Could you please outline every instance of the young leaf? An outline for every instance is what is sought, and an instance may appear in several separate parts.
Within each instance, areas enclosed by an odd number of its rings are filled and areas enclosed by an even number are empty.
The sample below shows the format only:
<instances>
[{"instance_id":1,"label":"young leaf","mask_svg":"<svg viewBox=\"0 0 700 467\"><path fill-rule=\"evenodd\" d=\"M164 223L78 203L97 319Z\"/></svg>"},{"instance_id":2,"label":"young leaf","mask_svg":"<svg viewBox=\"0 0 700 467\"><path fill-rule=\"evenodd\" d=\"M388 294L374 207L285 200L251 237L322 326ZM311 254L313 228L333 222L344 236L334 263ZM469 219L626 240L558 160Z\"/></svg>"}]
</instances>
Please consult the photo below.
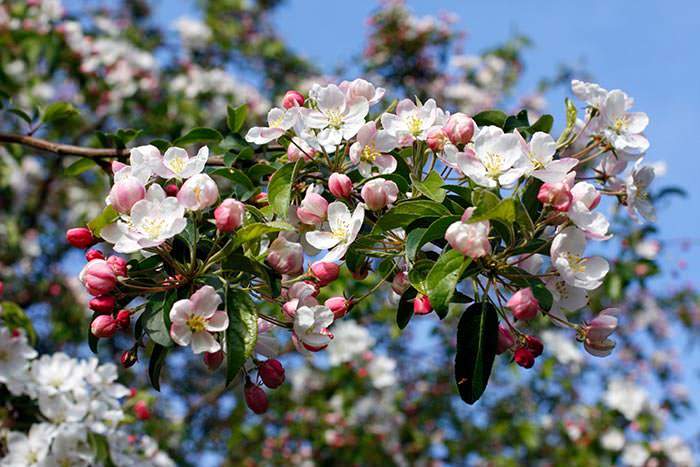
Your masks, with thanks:
<instances>
[{"instance_id":1,"label":"young leaf","mask_svg":"<svg viewBox=\"0 0 700 467\"><path fill-rule=\"evenodd\" d=\"M516 209L514 200L512 198L508 198L501 201L496 205L497 206L480 213L478 209L474 214L467 222L471 223L486 220L501 220L506 223L513 223L516 218Z\"/></svg>"},{"instance_id":2,"label":"young leaf","mask_svg":"<svg viewBox=\"0 0 700 467\"><path fill-rule=\"evenodd\" d=\"M247 293L234 289L228 289L226 293L226 309L229 319L229 325L225 333L227 354L226 386L234 379L254 349L257 339L257 313L255 304Z\"/></svg>"},{"instance_id":3,"label":"young leaf","mask_svg":"<svg viewBox=\"0 0 700 467\"><path fill-rule=\"evenodd\" d=\"M457 350L455 360L455 377L461 398L468 404L474 404L482 395L488 382L491 372L496 352L498 337L498 318L496 308L490 303L474 303L465 310L460 319L457 332Z\"/></svg>"},{"instance_id":4,"label":"young leaf","mask_svg":"<svg viewBox=\"0 0 700 467\"><path fill-rule=\"evenodd\" d=\"M231 132L238 133L242 128L246 118L248 109L247 105L244 104L234 109L234 108L230 106L227 107L227 125Z\"/></svg>"},{"instance_id":5,"label":"young leaf","mask_svg":"<svg viewBox=\"0 0 700 467\"><path fill-rule=\"evenodd\" d=\"M570 137L575 126L577 118L577 109L573 101L568 98L565 99L566 115L566 126L557 141L557 146L563 146L567 144Z\"/></svg>"},{"instance_id":6,"label":"young leaf","mask_svg":"<svg viewBox=\"0 0 700 467\"><path fill-rule=\"evenodd\" d=\"M296 163L292 162L283 166L274 173L271 178L268 187L268 195L269 203L275 213L282 219L286 219L291 199L291 188L302 161L300 158Z\"/></svg>"},{"instance_id":7,"label":"young leaf","mask_svg":"<svg viewBox=\"0 0 700 467\"><path fill-rule=\"evenodd\" d=\"M236 233L236 237L233 243L233 247L229 250L233 251L238 247L250 241L255 240L266 234L283 231L291 231L295 229L289 224L285 222L271 222L267 223L253 223L242 226Z\"/></svg>"},{"instance_id":8,"label":"young leaf","mask_svg":"<svg viewBox=\"0 0 700 467\"><path fill-rule=\"evenodd\" d=\"M216 130L212 128L205 128L201 127L199 128L195 128L191 130L186 134L176 139L173 143L174 146L187 146L196 143L217 143L223 139L223 136Z\"/></svg>"},{"instance_id":9,"label":"young leaf","mask_svg":"<svg viewBox=\"0 0 700 467\"><path fill-rule=\"evenodd\" d=\"M160 391L160 374L168 352L168 348L154 343L149 362L149 377L152 387L158 391Z\"/></svg>"},{"instance_id":10,"label":"young leaf","mask_svg":"<svg viewBox=\"0 0 700 467\"><path fill-rule=\"evenodd\" d=\"M456 250L449 250L441 255L428 274L425 283L431 305L441 319L447 315L450 303L456 287L463 272L471 262L471 258L466 257Z\"/></svg>"},{"instance_id":11,"label":"young leaf","mask_svg":"<svg viewBox=\"0 0 700 467\"><path fill-rule=\"evenodd\" d=\"M424 180L420 180L412 175L411 176L411 180L415 189L427 197L438 203L442 203L446 195L446 191L442 187L444 182L438 173L433 170L431 170Z\"/></svg>"},{"instance_id":12,"label":"young leaf","mask_svg":"<svg viewBox=\"0 0 700 467\"><path fill-rule=\"evenodd\" d=\"M76 176L81 174L98 166L92 159L86 158L81 158L64 169L64 175L69 176Z\"/></svg>"},{"instance_id":13,"label":"young leaf","mask_svg":"<svg viewBox=\"0 0 700 467\"><path fill-rule=\"evenodd\" d=\"M109 205L104 208L103 212L92 220L93 221L88 222L87 226L92 232L95 236L99 236L102 229L106 226L116 221L119 217L119 213L110 205Z\"/></svg>"},{"instance_id":14,"label":"young leaf","mask_svg":"<svg viewBox=\"0 0 700 467\"><path fill-rule=\"evenodd\" d=\"M68 119L79 114L78 110L70 103L62 102L55 102L48 105L42 116L42 123L54 123Z\"/></svg>"}]
</instances>

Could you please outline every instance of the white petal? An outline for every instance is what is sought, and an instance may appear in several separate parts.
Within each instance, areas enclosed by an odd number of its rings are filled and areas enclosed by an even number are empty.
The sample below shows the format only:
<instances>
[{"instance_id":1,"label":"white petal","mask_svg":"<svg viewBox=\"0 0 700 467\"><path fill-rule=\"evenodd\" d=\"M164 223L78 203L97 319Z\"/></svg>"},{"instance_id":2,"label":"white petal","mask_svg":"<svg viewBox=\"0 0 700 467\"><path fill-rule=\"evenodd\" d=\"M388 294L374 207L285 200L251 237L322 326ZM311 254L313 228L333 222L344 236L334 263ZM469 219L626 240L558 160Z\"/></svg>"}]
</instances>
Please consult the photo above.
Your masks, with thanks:
<instances>
[{"instance_id":1,"label":"white petal","mask_svg":"<svg viewBox=\"0 0 700 467\"><path fill-rule=\"evenodd\" d=\"M307 242L314 247L320 250L328 249L332 248L339 243L340 239L339 239L330 232L315 231L311 231L306 233L305 237Z\"/></svg>"}]
</instances>

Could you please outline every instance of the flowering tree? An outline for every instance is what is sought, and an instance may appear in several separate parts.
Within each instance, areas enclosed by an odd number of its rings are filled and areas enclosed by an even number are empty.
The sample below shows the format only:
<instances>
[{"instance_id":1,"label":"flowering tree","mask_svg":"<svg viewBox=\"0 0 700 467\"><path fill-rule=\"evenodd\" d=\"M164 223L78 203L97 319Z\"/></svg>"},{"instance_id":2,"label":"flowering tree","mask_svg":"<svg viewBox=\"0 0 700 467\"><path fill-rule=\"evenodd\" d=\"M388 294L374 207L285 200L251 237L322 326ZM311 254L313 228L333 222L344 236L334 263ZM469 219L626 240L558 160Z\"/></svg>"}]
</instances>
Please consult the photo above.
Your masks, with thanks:
<instances>
[{"instance_id":1,"label":"flowering tree","mask_svg":"<svg viewBox=\"0 0 700 467\"><path fill-rule=\"evenodd\" d=\"M7 165L19 172L25 147L56 155L43 180L34 205L23 207L16 231L32 230L43 215L58 226L90 220L65 232L66 243L88 251L79 279L88 294L89 319L81 320L79 304L66 331L77 341L84 333L93 352L118 353L125 369L143 360L151 386L160 391L162 378L188 407L175 434L220 449L225 439L204 439L223 423L231 440L247 446L230 457L242 461L259 456L279 462L309 460L410 463L436 457L459 462L471 456L499 463L542 459L595 459L641 465L652 458L689 466L693 458L681 440L663 437L660 406L623 376L644 356L630 332L622 328L623 349L634 349L629 365L598 372L574 343L598 358L611 354L619 318L631 325L657 300L645 290L645 281L658 273L651 228L636 228L634 221L654 221L654 203L667 194L650 186L656 169L642 162L649 145L643 133L649 120L625 93L574 79L560 132L550 115L529 116L542 108L509 112L493 110L518 77L520 40L478 58L455 57L457 71L443 74L440 59L458 37L444 20L416 20L400 3L391 2L373 16L366 72L378 81L309 79L312 68L289 52L264 24L268 1L245 7L215 1L203 4L207 22L178 21L183 45L171 67L159 65L152 54L160 45L124 39L150 29L140 2L131 3L117 24L98 11L91 30L63 16L53 2L19 2L4 10L4 39L21 58L10 61L18 77L28 68L46 72L29 81L14 79L6 91L5 112L19 119L0 138L8 146ZM13 420L24 423L29 435L7 433L4 459L74 455L76 443L88 443L99 460L121 463L118 433L94 426L85 397L108 385L111 399L97 401L116 410L110 430L121 420L117 399L126 395L109 366L103 382L90 381L96 362L81 365L57 353L30 364L35 355L23 339L34 331L24 312L9 302L2 307L8 343L12 378L2 382L11 396L37 397L42 421L28 428L25 412L14 412ZM97 212L43 214L39 207L49 193L69 193L78 178L82 196L106 199ZM277 108L229 76L222 65L238 58L267 74L266 88L282 105ZM49 386L75 385L60 390L60 404L43 396L42 362L55 368L87 368L66 373L87 383L50 380ZM31 86L45 85L65 73L75 80L71 104L48 97L48 106ZM436 365L414 365L419 321L431 323ZM240 424L243 403L222 417L217 407L229 393L239 393L252 412L265 415L266 425ZM10 293L25 307L40 298L18 291L52 271L14 273ZM55 424L89 423L88 438L54 439ZM585 404L574 383L591 374L600 382L596 403ZM696 305L691 292L662 297L673 310ZM31 42L24 34L56 53L55 63L30 53ZM493 442L500 432L522 450L494 453ZM486 425L455 404L456 399L472 404L479 402ZM300 367L293 355L327 354L327 361ZM52 173L64 156L76 157L58 182ZM597 246L619 240L632 247L618 255ZM164 442L173 432L144 422L145 429ZM137 418L148 419L146 399L132 402ZM52 302L61 300L61 286L55 281L45 288ZM57 253L34 261L61 262L66 244ZM682 398L668 398L666 409L681 411ZM321 414L322 440L308 425ZM292 386L286 384L284 362L293 363ZM151 449L146 456L156 463L170 461ZM512 416L514 400L527 407L521 416ZM275 390L273 411L262 385ZM241 50L232 47L241 36L251 39ZM236 95L246 95L246 104L229 106ZM513 376L511 363L532 371ZM55 440L35 447L31 436ZM669 374L659 367L659 381L668 385ZM485 392L489 379L498 379L497 388ZM611 261L588 250L606 251ZM67 322L60 313L52 322Z\"/></svg>"}]
</instances>

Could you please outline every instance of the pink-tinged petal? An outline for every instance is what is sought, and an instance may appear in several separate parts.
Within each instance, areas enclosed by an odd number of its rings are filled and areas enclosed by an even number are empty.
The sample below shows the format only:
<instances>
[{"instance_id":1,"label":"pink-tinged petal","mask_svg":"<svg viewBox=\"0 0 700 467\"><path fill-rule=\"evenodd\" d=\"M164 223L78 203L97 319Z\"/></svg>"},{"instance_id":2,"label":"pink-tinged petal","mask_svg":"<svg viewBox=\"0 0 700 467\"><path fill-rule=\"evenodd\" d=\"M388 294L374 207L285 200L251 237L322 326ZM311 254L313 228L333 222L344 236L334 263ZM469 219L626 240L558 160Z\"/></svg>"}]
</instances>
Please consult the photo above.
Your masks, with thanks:
<instances>
[{"instance_id":1,"label":"pink-tinged petal","mask_svg":"<svg viewBox=\"0 0 700 467\"><path fill-rule=\"evenodd\" d=\"M400 132L407 130L405 123L398 117L393 114L388 114L384 113L381 118L382 127L391 134L395 135Z\"/></svg>"},{"instance_id":2,"label":"pink-tinged petal","mask_svg":"<svg viewBox=\"0 0 700 467\"><path fill-rule=\"evenodd\" d=\"M408 114L416 110L416 104L409 99L402 99L398 104L396 108L396 114L401 117L406 114Z\"/></svg>"},{"instance_id":3,"label":"pink-tinged petal","mask_svg":"<svg viewBox=\"0 0 700 467\"><path fill-rule=\"evenodd\" d=\"M170 336L174 342L181 346L185 346L189 345L192 337L191 329L183 322L173 322L170 329Z\"/></svg>"},{"instance_id":4,"label":"pink-tinged petal","mask_svg":"<svg viewBox=\"0 0 700 467\"><path fill-rule=\"evenodd\" d=\"M370 143L375 136L377 132L376 125L374 121L370 121L363 125L359 130L357 134L357 143L353 144L354 147L359 142L360 150Z\"/></svg>"},{"instance_id":5,"label":"pink-tinged petal","mask_svg":"<svg viewBox=\"0 0 700 467\"><path fill-rule=\"evenodd\" d=\"M213 335L206 331L203 331L192 334L191 343L193 353L198 354L205 352L209 352L211 353L219 351L221 348L220 344L217 342Z\"/></svg>"},{"instance_id":6,"label":"pink-tinged petal","mask_svg":"<svg viewBox=\"0 0 700 467\"><path fill-rule=\"evenodd\" d=\"M206 285L199 289L189 298L192 303L192 307L198 314L207 318L212 316L217 310L219 306L222 302L221 298L212 286Z\"/></svg>"},{"instance_id":7,"label":"pink-tinged petal","mask_svg":"<svg viewBox=\"0 0 700 467\"><path fill-rule=\"evenodd\" d=\"M627 131L631 133L641 133L647 126L649 122L649 119L646 113L642 112L628 112L627 115Z\"/></svg>"},{"instance_id":8,"label":"pink-tinged petal","mask_svg":"<svg viewBox=\"0 0 700 467\"><path fill-rule=\"evenodd\" d=\"M318 94L317 104L322 113L327 113L333 111L341 113L345 110L346 103L345 94L335 85L331 84L321 89Z\"/></svg>"},{"instance_id":9,"label":"pink-tinged petal","mask_svg":"<svg viewBox=\"0 0 700 467\"><path fill-rule=\"evenodd\" d=\"M171 308L169 315L171 322L183 322L192 314L193 306L191 301L187 299L183 299L175 302Z\"/></svg>"},{"instance_id":10,"label":"pink-tinged petal","mask_svg":"<svg viewBox=\"0 0 700 467\"><path fill-rule=\"evenodd\" d=\"M395 149L398 145L398 141L396 137L391 135L388 131L382 130L377 133L375 139L376 150L382 153L387 153Z\"/></svg>"},{"instance_id":11,"label":"pink-tinged petal","mask_svg":"<svg viewBox=\"0 0 700 467\"><path fill-rule=\"evenodd\" d=\"M390 155L382 154L375 159L375 165L381 170L379 170L381 174L386 174L393 173L396 169L397 163L394 157Z\"/></svg>"},{"instance_id":12,"label":"pink-tinged petal","mask_svg":"<svg viewBox=\"0 0 700 467\"><path fill-rule=\"evenodd\" d=\"M271 141L275 140L284 134L285 130L278 128L256 127L252 127L248 132L245 137L246 141L251 142L257 144L265 144Z\"/></svg>"},{"instance_id":13,"label":"pink-tinged petal","mask_svg":"<svg viewBox=\"0 0 700 467\"><path fill-rule=\"evenodd\" d=\"M212 317L207 320L206 326L206 330L212 332L219 332L223 331L227 329L229 324L229 319L227 313L224 311L217 311Z\"/></svg>"},{"instance_id":14,"label":"pink-tinged petal","mask_svg":"<svg viewBox=\"0 0 700 467\"><path fill-rule=\"evenodd\" d=\"M352 144L349 152L350 158L353 164L357 164L360 163L361 157L362 152L364 148L362 144L359 141ZM359 134L358 137L359 140Z\"/></svg>"},{"instance_id":15,"label":"pink-tinged petal","mask_svg":"<svg viewBox=\"0 0 700 467\"><path fill-rule=\"evenodd\" d=\"M304 122L308 127L313 128L323 128L328 125L328 118L322 113L316 110L311 110L303 114L303 118Z\"/></svg>"}]
</instances>

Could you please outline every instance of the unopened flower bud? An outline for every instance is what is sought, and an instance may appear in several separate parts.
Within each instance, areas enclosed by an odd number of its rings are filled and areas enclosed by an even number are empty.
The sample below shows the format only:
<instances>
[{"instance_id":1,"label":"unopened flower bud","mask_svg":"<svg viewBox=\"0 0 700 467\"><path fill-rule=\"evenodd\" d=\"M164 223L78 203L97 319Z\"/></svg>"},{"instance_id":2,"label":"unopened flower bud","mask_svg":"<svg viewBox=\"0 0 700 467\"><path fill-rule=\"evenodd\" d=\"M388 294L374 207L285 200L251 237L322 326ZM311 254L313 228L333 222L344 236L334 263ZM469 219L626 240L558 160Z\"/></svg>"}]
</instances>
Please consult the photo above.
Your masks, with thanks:
<instances>
[{"instance_id":1,"label":"unopened flower bud","mask_svg":"<svg viewBox=\"0 0 700 467\"><path fill-rule=\"evenodd\" d=\"M469 257L476 258L485 256L491 254L491 246L488 237L491 224L487 221L483 221L472 223L467 223L459 221L450 225L445 234L445 238L452 248Z\"/></svg>"},{"instance_id":2,"label":"unopened flower bud","mask_svg":"<svg viewBox=\"0 0 700 467\"><path fill-rule=\"evenodd\" d=\"M598 357L605 357L611 354L615 346L615 342L610 339L606 339L601 341L593 341L587 338L584 342L584 347L587 352L592 355Z\"/></svg>"},{"instance_id":3,"label":"unopened flower bud","mask_svg":"<svg viewBox=\"0 0 700 467\"><path fill-rule=\"evenodd\" d=\"M137 352L135 347L134 349L126 350L121 354L120 361L121 365L125 368L129 368L135 364L138 360Z\"/></svg>"},{"instance_id":4,"label":"unopened flower bud","mask_svg":"<svg viewBox=\"0 0 700 467\"><path fill-rule=\"evenodd\" d=\"M351 305L351 301L341 296L335 296L337 297L332 297L325 301L324 304L327 307L332 311L335 319L339 319L346 315Z\"/></svg>"},{"instance_id":5,"label":"unopened flower bud","mask_svg":"<svg viewBox=\"0 0 700 467\"><path fill-rule=\"evenodd\" d=\"M134 412L137 419L144 421L150 419L151 416L150 411L146 402L142 400L138 400L134 405Z\"/></svg>"},{"instance_id":6,"label":"unopened flower bud","mask_svg":"<svg viewBox=\"0 0 700 467\"><path fill-rule=\"evenodd\" d=\"M269 404L268 399L263 389L249 381L247 381L244 390L244 395L247 406L256 414L263 414L268 410Z\"/></svg>"},{"instance_id":7,"label":"unopened flower bud","mask_svg":"<svg viewBox=\"0 0 700 467\"><path fill-rule=\"evenodd\" d=\"M113 256L108 257L106 261L112 269L117 277L127 277L127 262L125 258L115 255L111 255Z\"/></svg>"},{"instance_id":8,"label":"unopened flower bud","mask_svg":"<svg viewBox=\"0 0 700 467\"><path fill-rule=\"evenodd\" d=\"M169 184L164 187L164 189L165 193L170 197L176 197L179 191L179 187L175 184Z\"/></svg>"},{"instance_id":9,"label":"unopened flower bud","mask_svg":"<svg viewBox=\"0 0 700 467\"><path fill-rule=\"evenodd\" d=\"M499 324L498 331L497 351L495 352L498 354L502 354L513 346L515 342L512 335L509 330L504 326Z\"/></svg>"},{"instance_id":10,"label":"unopened flower bud","mask_svg":"<svg viewBox=\"0 0 700 467\"><path fill-rule=\"evenodd\" d=\"M116 320L118 325L119 329L124 330L128 330L130 326L131 311L125 309L121 309L117 314Z\"/></svg>"},{"instance_id":11,"label":"unopened flower bud","mask_svg":"<svg viewBox=\"0 0 700 467\"><path fill-rule=\"evenodd\" d=\"M312 274L320 287L324 287L337 279L340 271L340 267L336 263L324 261L317 261L311 265L310 269Z\"/></svg>"},{"instance_id":12,"label":"unopened flower bud","mask_svg":"<svg viewBox=\"0 0 700 467\"><path fill-rule=\"evenodd\" d=\"M179 191L177 197L178 201L185 207L193 211L202 210L216 203L219 196L218 187L212 178L203 173L199 173L187 179Z\"/></svg>"},{"instance_id":13,"label":"unopened flower bud","mask_svg":"<svg viewBox=\"0 0 700 467\"><path fill-rule=\"evenodd\" d=\"M254 204L259 207L264 207L268 205L269 203L268 198L268 194L264 192L263 192L256 194L252 199L253 204Z\"/></svg>"},{"instance_id":14,"label":"unopened flower bud","mask_svg":"<svg viewBox=\"0 0 700 467\"><path fill-rule=\"evenodd\" d=\"M516 319L521 320L530 320L536 317L540 309L539 304L533 293L531 287L526 287L528 288L521 289L511 296L506 306L512 311Z\"/></svg>"},{"instance_id":15,"label":"unopened flower bud","mask_svg":"<svg viewBox=\"0 0 700 467\"><path fill-rule=\"evenodd\" d=\"M258 366L258 374L263 382L268 388L275 389L284 383L285 379L285 370L281 363L276 359L269 359Z\"/></svg>"},{"instance_id":16,"label":"unopened flower bud","mask_svg":"<svg viewBox=\"0 0 700 467\"><path fill-rule=\"evenodd\" d=\"M279 235L269 246L266 261L274 270L281 274L294 275L298 275L302 272L303 264L303 248L299 243L291 242Z\"/></svg>"},{"instance_id":17,"label":"unopened flower bud","mask_svg":"<svg viewBox=\"0 0 700 467\"><path fill-rule=\"evenodd\" d=\"M410 282L407 273L403 271L399 271L394 277L392 281L392 290L398 295L402 295L410 286Z\"/></svg>"},{"instance_id":18,"label":"unopened flower bud","mask_svg":"<svg viewBox=\"0 0 700 467\"><path fill-rule=\"evenodd\" d=\"M438 153L442 152L446 143L450 141L445 131L442 128L436 127L430 129L427 133L426 138L426 142L428 146L434 153Z\"/></svg>"},{"instance_id":19,"label":"unopened flower bud","mask_svg":"<svg viewBox=\"0 0 700 467\"><path fill-rule=\"evenodd\" d=\"M79 278L90 294L97 296L107 294L113 290L116 286L117 278L111 266L104 260L96 259L87 263L80 273Z\"/></svg>"},{"instance_id":20,"label":"unopened flower bud","mask_svg":"<svg viewBox=\"0 0 700 467\"><path fill-rule=\"evenodd\" d=\"M327 217L328 203L324 197L314 192L307 192L299 207L296 210L296 214L300 222L309 225L313 225L320 226Z\"/></svg>"},{"instance_id":21,"label":"unopened flower bud","mask_svg":"<svg viewBox=\"0 0 700 467\"><path fill-rule=\"evenodd\" d=\"M228 198L224 200L214 211L214 215L217 229L222 232L231 232L238 228L243 224L245 212L245 205L237 200Z\"/></svg>"},{"instance_id":22,"label":"unopened flower bud","mask_svg":"<svg viewBox=\"0 0 700 467\"><path fill-rule=\"evenodd\" d=\"M297 91L293 90L288 90L285 94L283 98L282 104L285 109L289 109L298 106L304 106L305 99L303 95Z\"/></svg>"},{"instance_id":23,"label":"unopened flower bud","mask_svg":"<svg viewBox=\"0 0 700 467\"><path fill-rule=\"evenodd\" d=\"M352 192L353 184L350 178L346 175L338 173L334 173L330 175L328 183L329 191L337 198L349 198Z\"/></svg>"},{"instance_id":24,"label":"unopened flower bud","mask_svg":"<svg viewBox=\"0 0 700 467\"><path fill-rule=\"evenodd\" d=\"M573 198L570 188L566 183L545 183L540 187L537 198L543 204L552 206L552 208L560 212L567 212L572 204Z\"/></svg>"},{"instance_id":25,"label":"unopened flower bud","mask_svg":"<svg viewBox=\"0 0 700 467\"><path fill-rule=\"evenodd\" d=\"M606 309L593 319L584 329L586 338L592 341L603 341L609 337L616 329L618 324L618 318L612 314L619 310L615 309Z\"/></svg>"},{"instance_id":26,"label":"unopened flower bud","mask_svg":"<svg viewBox=\"0 0 700 467\"><path fill-rule=\"evenodd\" d=\"M419 294L414 300L413 306L414 314L419 315L424 315L428 314L432 311L432 307L428 296Z\"/></svg>"},{"instance_id":27,"label":"unopened flower bud","mask_svg":"<svg viewBox=\"0 0 700 467\"><path fill-rule=\"evenodd\" d=\"M116 305L116 300L114 296L110 295L100 295L90 300L88 304L90 309L97 313L101 314L105 314L112 313Z\"/></svg>"},{"instance_id":28,"label":"unopened flower bud","mask_svg":"<svg viewBox=\"0 0 700 467\"><path fill-rule=\"evenodd\" d=\"M476 126L473 119L462 113L455 113L449 117L444 127L444 130L451 142L456 145L461 144L466 144L470 142L474 134Z\"/></svg>"},{"instance_id":29,"label":"unopened flower bud","mask_svg":"<svg viewBox=\"0 0 700 467\"><path fill-rule=\"evenodd\" d=\"M382 178L376 178L366 183L361 190L361 195L367 206L370 210L380 210L395 202L398 196L399 191L397 185L392 181L386 180Z\"/></svg>"},{"instance_id":30,"label":"unopened flower bud","mask_svg":"<svg viewBox=\"0 0 700 467\"><path fill-rule=\"evenodd\" d=\"M117 323L115 319L109 314L102 314L104 315L99 315L92 321L91 326L91 332L95 337L102 338L111 338L116 334L117 330Z\"/></svg>"},{"instance_id":31,"label":"unopened flower bud","mask_svg":"<svg viewBox=\"0 0 700 467\"><path fill-rule=\"evenodd\" d=\"M88 262L93 260L94 259L104 259L104 254L100 251L95 249L91 249L86 252L85 257Z\"/></svg>"},{"instance_id":32,"label":"unopened flower bud","mask_svg":"<svg viewBox=\"0 0 700 467\"><path fill-rule=\"evenodd\" d=\"M137 202L145 198L146 190L142 183L134 177L130 176L114 184L109 193L109 200L112 206L119 212L125 214L130 213L132 206Z\"/></svg>"},{"instance_id":33,"label":"unopened flower bud","mask_svg":"<svg viewBox=\"0 0 700 467\"><path fill-rule=\"evenodd\" d=\"M541 355L543 351L544 347L542 342L538 337L528 335L525 339L526 346L531 352L535 358Z\"/></svg>"},{"instance_id":34,"label":"unopened flower bud","mask_svg":"<svg viewBox=\"0 0 700 467\"><path fill-rule=\"evenodd\" d=\"M600 202L601 198L600 192L591 183L585 182L578 182L571 189L571 193L573 202L582 202L590 211L596 208Z\"/></svg>"},{"instance_id":35,"label":"unopened flower bud","mask_svg":"<svg viewBox=\"0 0 700 467\"><path fill-rule=\"evenodd\" d=\"M214 371L219 368L222 363L224 358L224 354L222 350L215 352L205 352L203 357L203 361L210 371Z\"/></svg>"},{"instance_id":36,"label":"unopened flower bud","mask_svg":"<svg viewBox=\"0 0 700 467\"><path fill-rule=\"evenodd\" d=\"M514 359L517 364L522 367L529 369L534 365L535 358L530 350L521 347L515 351L514 355Z\"/></svg>"},{"instance_id":37,"label":"unopened flower bud","mask_svg":"<svg viewBox=\"0 0 700 467\"><path fill-rule=\"evenodd\" d=\"M87 248L95 243L95 239L91 232L88 228L84 227L70 228L66 233L66 239L73 247L80 248Z\"/></svg>"}]
</instances>

